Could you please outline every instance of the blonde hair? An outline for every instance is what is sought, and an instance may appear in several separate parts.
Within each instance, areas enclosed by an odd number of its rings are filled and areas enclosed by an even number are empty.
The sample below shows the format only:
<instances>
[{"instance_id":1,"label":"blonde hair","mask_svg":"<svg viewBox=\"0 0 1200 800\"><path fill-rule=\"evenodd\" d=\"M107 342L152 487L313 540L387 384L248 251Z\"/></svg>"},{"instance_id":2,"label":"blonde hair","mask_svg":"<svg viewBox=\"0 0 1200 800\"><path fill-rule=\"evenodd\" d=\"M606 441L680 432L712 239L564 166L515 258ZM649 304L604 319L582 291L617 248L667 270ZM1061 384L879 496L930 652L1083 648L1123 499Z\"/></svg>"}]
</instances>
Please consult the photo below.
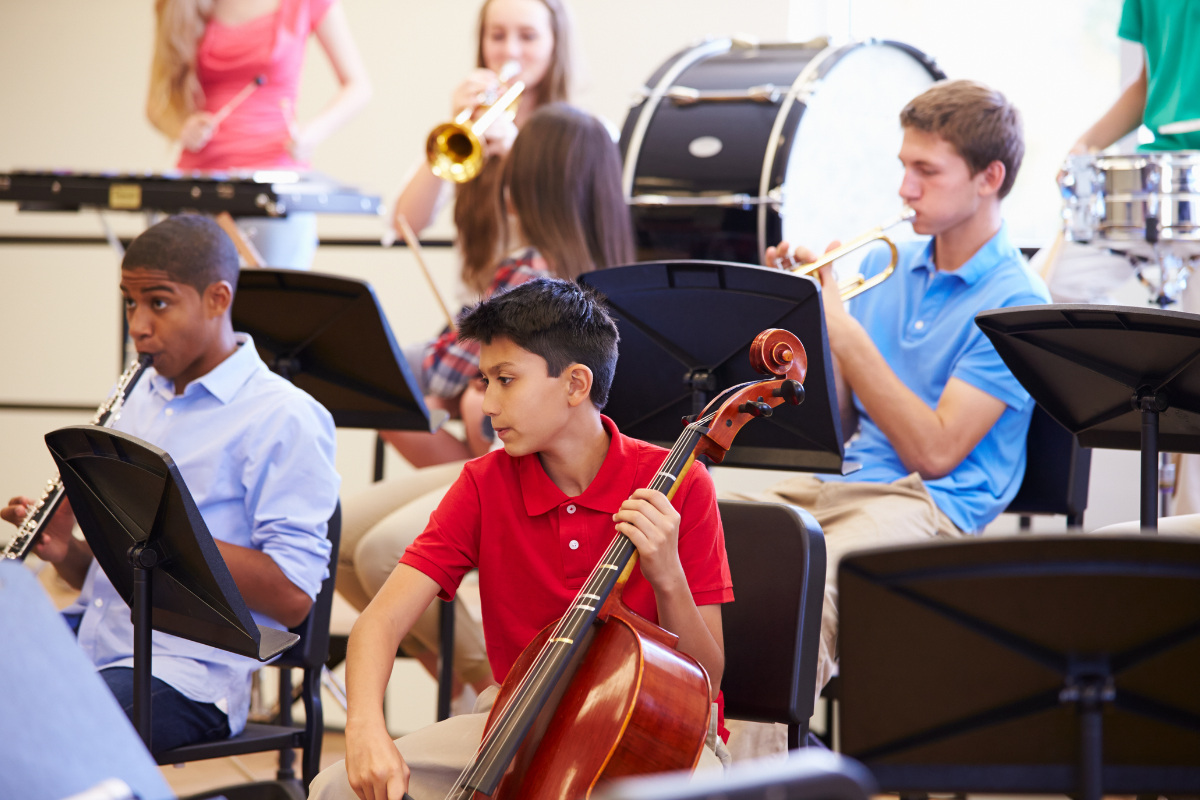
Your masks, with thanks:
<instances>
[{"instance_id":1,"label":"blonde hair","mask_svg":"<svg viewBox=\"0 0 1200 800\"><path fill-rule=\"evenodd\" d=\"M196 57L197 49L216 0L155 0L156 37L146 109L147 117L154 126L171 138L177 138L184 122L203 102L203 93L196 72Z\"/></svg>"},{"instance_id":2,"label":"blonde hair","mask_svg":"<svg viewBox=\"0 0 1200 800\"><path fill-rule=\"evenodd\" d=\"M457 186L454 215L460 249L463 257L462 278L465 285L481 294L490 282L492 270L500 256L507 222L501 195L502 158L490 157L476 180ZM554 37L554 47L546 73L531 99L537 108L550 103L569 102L577 65L575 60L573 22L563 0L540 0L549 12L551 31ZM493 0L485 0L480 9L478 22L477 67L486 67L483 56L487 8Z\"/></svg>"}]
</instances>

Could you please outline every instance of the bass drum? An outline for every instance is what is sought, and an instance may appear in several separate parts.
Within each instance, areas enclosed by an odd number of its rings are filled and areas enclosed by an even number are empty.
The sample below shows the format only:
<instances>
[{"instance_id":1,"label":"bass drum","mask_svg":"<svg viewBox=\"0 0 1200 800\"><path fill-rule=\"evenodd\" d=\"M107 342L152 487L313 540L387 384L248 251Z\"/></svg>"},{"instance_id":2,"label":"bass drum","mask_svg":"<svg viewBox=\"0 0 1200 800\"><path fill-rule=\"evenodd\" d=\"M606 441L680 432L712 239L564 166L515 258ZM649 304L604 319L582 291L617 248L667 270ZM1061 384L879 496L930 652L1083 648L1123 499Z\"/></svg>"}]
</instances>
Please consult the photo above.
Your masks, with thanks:
<instances>
[{"instance_id":1,"label":"bass drum","mask_svg":"<svg viewBox=\"0 0 1200 800\"><path fill-rule=\"evenodd\" d=\"M782 240L822 249L832 239L846 240L893 218L902 208L897 193L903 173L897 158L902 135L897 117L905 104L945 76L931 59L908 44L874 40L827 47L825 41L761 45L726 39L705 42L671 57L641 90L622 130L623 189L634 219L639 260L698 259L760 264L765 248ZM912 238L910 226L896 230L899 239Z\"/></svg>"}]
</instances>

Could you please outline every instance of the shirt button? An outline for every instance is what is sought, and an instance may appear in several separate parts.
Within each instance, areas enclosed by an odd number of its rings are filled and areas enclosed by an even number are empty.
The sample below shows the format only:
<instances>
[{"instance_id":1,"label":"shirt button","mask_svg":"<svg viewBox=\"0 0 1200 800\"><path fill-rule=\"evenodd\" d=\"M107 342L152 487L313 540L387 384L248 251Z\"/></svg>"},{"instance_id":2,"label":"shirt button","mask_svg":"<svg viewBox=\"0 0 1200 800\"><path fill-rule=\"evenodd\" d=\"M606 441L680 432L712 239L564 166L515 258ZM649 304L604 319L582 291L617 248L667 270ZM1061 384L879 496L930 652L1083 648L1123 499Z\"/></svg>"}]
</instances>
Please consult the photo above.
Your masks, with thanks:
<instances>
[{"instance_id":1,"label":"shirt button","mask_svg":"<svg viewBox=\"0 0 1200 800\"><path fill-rule=\"evenodd\" d=\"M579 542L576 540L571 540L568 545L570 549L575 550L579 549Z\"/></svg>"},{"instance_id":2,"label":"shirt button","mask_svg":"<svg viewBox=\"0 0 1200 800\"><path fill-rule=\"evenodd\" d=\"M96 598L94 601L94 605L98 608L102 607L103 605L103 600L100 598Z\"/></svg>"},{"instance_id":3,"label":"shirt button","mask_svg":"<svg viewBox=\"0 0 1200 800\"><path fill-rule=\"evenodd\" d=\"M166 416L172 416L174 412L175 411L171 408L167 408L165 411Z\"/></svg>"},{"instance_id":4,"label":"shirt button","mask_svg":"<svg viewBox=\"0 0 1200 800\"><path fill-rule=\"evenodd\" d=\"M914 323L914 328L917 330L922 330L924 327L924 321L919 320Z\"/></svg>"},{"instance_id":5,"label":"shirt button","mask_svg":"<svg viewBox=\"0 0 1200 800\"><path fill-rule=\"evenodd\" d=\"M572 504L573 505L568 505L566 509L567 513L572 514L576 513L576 506ZM574 547L578 545L574 542L572 546L574 550Z\"/></svg>"}]
</instances>

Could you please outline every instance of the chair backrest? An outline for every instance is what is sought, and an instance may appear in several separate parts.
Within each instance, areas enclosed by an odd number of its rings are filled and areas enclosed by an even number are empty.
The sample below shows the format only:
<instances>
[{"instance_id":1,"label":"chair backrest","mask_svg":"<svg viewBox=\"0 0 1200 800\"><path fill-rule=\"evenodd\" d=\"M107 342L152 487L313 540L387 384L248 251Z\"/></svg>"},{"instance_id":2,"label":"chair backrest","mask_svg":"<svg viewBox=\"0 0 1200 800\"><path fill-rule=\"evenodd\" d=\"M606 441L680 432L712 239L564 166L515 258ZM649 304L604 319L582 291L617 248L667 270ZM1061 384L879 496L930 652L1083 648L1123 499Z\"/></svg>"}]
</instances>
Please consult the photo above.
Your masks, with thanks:
<instances>
[{"instance_id":1,"label":"chair backrest","mask_svg":"<svg viewBox=\"0 0 1200 800\"><path fill-rule=\"evenodd\" d=\"M1027 437L1027 453L1025 474L1020 489L1005 511L1017 514L1057 514L1077 516L1086 511L1092 449L1079 447L1077 438L1038 405L1034 410Z\"/></svg>"},{"instance_id":2,"label":"chair backrest","mask_svg":"<svg viewBox=\"0 0 1200 800\"><path fill-rule=\"evenodd\" d=\"M806 723L813 712L817 660L826 567L826 552L822 530L811 514L787 504L723 501L719 504L736 601L722 605L726 661L722 683L727 717L793 725Z\"/></svg>"},{"instance_id":3,"label":"chair backrest","mask_svg":"<svg viewBox=\"0 0 1200 800\"><path fill-rule=\"evenodd\" d=\"M272 665L301 668L319 668L328 659L329 631L341 532L341 511L339 502L328 522L328 538L331 544L327 577L323 582L308 617L290 631L301 636L300 640Z\"/></svg>"}]
</instances>

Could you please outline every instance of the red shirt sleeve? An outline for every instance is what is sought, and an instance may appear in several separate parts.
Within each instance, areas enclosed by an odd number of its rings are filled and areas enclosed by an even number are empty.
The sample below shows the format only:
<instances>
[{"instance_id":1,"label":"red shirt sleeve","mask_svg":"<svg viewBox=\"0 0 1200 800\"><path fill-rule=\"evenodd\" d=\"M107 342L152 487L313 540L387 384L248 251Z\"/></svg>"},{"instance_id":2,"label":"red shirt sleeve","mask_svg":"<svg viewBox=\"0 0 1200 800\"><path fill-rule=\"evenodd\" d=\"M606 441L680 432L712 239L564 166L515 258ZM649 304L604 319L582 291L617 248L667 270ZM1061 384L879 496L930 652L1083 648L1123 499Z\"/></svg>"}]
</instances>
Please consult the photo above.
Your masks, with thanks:
<instances>
[{"instance_id":1,"label":"red shirt sleeve","mask_svg":"<svg viewBox=\"0 0 1200 800\"><path fill-rule=\"evenodd\" d=\"M468 463L430 517L427 527L406 550L399 563L406 564L424 573L441 586L440 599L451 601L463 576L478 565L479 542L482 514L480 497L476 477Z\"/></svg>"},{"instance_id":2,"label":"red shirt sleeve","mask_svg":"<svg viewBox=\"0 0 1200 800\"><path fill-rule=\"evenodd\" d=\"M726 553L723 530L718 508L715 488L712 478L703 465L697 463L692 466L675 498L675 504L681 516L681 526L678 545L680 560L696 606L726 603L734 600L731 576Z\"/></svg>"}]
</instances>

